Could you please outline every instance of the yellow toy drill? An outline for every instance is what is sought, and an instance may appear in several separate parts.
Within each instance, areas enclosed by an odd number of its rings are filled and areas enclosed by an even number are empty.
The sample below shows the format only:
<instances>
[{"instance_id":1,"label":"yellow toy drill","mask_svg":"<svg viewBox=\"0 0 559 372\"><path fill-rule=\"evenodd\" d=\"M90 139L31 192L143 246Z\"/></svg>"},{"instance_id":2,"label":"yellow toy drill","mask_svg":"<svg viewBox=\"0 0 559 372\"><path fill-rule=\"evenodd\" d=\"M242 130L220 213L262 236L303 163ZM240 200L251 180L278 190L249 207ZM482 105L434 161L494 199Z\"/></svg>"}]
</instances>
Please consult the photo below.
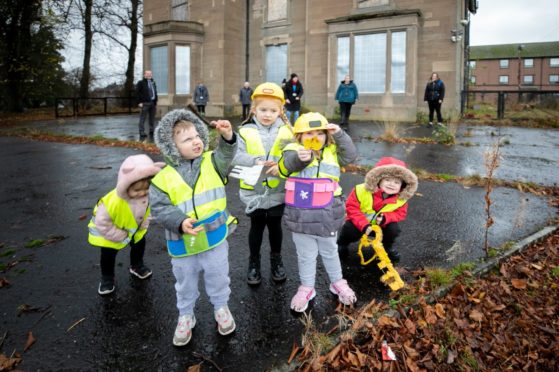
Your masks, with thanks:
<instances>
[{"instance_id":1,"label":"yellow toy drill","mask_svg":"<svg viewBox=\"0 0 559 372\"><path fill-rule=\"evenodd\" d=\"M375 237L373 240L365 233L360 240L358 251L361 265L365 266L372 262L373 260L378 259L378 266L384 274L381 276L380 280L385 284L389 286L391 290L396 291L404 287L404 283L400 277L399 273L395 270L389 257L382 243L382 229L377 225L370 226L375 233ZM370 259L365 260L363 252L363 248L372 248L374 252Z\"/></svg>"}]
</instances>

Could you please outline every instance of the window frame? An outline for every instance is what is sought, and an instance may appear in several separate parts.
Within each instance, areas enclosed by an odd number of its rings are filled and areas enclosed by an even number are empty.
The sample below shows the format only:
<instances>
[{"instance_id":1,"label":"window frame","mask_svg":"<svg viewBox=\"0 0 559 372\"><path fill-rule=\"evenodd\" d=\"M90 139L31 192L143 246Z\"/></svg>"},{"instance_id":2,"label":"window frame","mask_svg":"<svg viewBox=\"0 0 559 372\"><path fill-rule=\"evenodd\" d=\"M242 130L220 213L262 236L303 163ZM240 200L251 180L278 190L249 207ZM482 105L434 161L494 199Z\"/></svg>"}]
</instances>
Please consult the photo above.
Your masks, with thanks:
<instances>
[{"instance_id":1,"label":"window frame","mask_svg":"<svg viewBox=\"0 0 559 372\"><path fill-rule=\"evenodd\" d=\"M191 93L191 71L192 49L190 45L184 45L177 44L175 47L175 95L187 95ZM179 48L188 48L188 62L186 67L179 69ZM185 91L183 90L179 93L179 76L178 71L183 71L187 71L187 75L185 79L186 87Z\"/></svg>"},{"instance_id":2,"label":"window frame","mask_svg":"<svg viewBox=\"0 0 559 372\"><path fill-rule=\"evenodd\" d=\"M533 68L534 66L534 59L532 58L527 58L523 59L523 67L526 68ZM531 64L529 65L528 66L527 61L531 61Z\"/></svg>"},{"instance_id":3,"label":"window frame","mask_svg":"<svg viewBox=\"0 0 559 372\"><path fill-rule=\"evenodd\" d=\"M169 93L169 44L161 44L149 46L149 54L150 68L153 74L153 78L157 84L157 91L158 95L168 95ZM154 68L157 67L154 62L153 54L155 49L162 49L165 49L166 53L161 55L165 55L165 63L163 64L162 69L158 69ZM164 71L164 79L160 75L160 71Z\"/></svg>"},{"instance_id":4,"label":"window frame","mask_svg":"<svg viewBox=\"0 0 559 372\"><path fill-rule=\"evenodd\" d=\"M270 2L273 1L277 1L275 0L266 0L266 5L263 25L264 23L264 26L274 25L272 26L281 25L288 23L290 18L290 1L288 0L283 0L281 1L285 1L285 18L281 18L270 20L269 16L270 6Z\"/></svg>"},{"instance_id":5,"label":"window frame","mask_svg":"<svg viewBox=\"0 0 559 372\"><path fill-rule=\"evenodd\" d=\"M559 57L553 57L549 59L549 66L552 67L559 67Z\"/></svg>"},{"instance_id":6,"label":"window frame","mask_svg":"<svg viewBox=\"0 0 559 372\"><path fill-rule=\"evenodd\" d=\"M171 0L170 3L170 17L172 21L188 21L189 17L189 11L188 13L189 8L189 4L188 0ZM185 16L184 19L179 19L174 17L175 15L174 10L177 9L182 8L180 7L184 7L185 12ZM177 5L173 5L173 2L177 1L175 2L181 2L181 3Z\"/></svg>"},{"instance_id":7,"label":"window frame","mask_svg":"<svg viewBox=\"0 0 559 372\"><path fill-rule=\"evenodd\" d=\"M559 84L559 74L549 74L548 77L548 82L550 85L554 85ZM556 77L555 81L551 81L552 77Z\"/></svg>"},{"instance_id":8,"label":"window frame","mask_svg":"<svg viewBox=\"0 0 559 372\"><path fill-rule=\"evenodd\" d=\"M534 85L534 80L535 76L530 74L526 74L528 75L523 75L522 84L525 85ZM528 82L527 83L526 78L530 77L531 79L532 80Z\"/></svg>"},{"instance_id":9,"label":"window frame","mask_svg":"<svg viewBox=\"0 0 559 372\"><path fill-rule=\"evenodd\" d=\"M509 59L499 59L499 68L502 69L508 69L510 65ZM504 65L506 61L506 66L504 66Z\"/></svg>"},{"instance_id":10,"label":"window frame","mask_svg":"<svg viewBox=\"0 0 559 372\"><path fill-rule=\"evenodd\" d=\"M509 85L509 76L507 75L499 75L499 84L502 85ZM504 82L501 80L506 80L506 82ZM502 78L507 78L505 79Z\"/></svg>"},{"instance_id":11,"label":"window frame","mask_svg":"<svg viewBox=\"0 0 559 372\"><path fill-rule=\"evenodd\" d=\"M476 67L476 62L478 62L474 60L470 60L468 65L469 69L475 69Z\"/></svg>"}]
</instances>

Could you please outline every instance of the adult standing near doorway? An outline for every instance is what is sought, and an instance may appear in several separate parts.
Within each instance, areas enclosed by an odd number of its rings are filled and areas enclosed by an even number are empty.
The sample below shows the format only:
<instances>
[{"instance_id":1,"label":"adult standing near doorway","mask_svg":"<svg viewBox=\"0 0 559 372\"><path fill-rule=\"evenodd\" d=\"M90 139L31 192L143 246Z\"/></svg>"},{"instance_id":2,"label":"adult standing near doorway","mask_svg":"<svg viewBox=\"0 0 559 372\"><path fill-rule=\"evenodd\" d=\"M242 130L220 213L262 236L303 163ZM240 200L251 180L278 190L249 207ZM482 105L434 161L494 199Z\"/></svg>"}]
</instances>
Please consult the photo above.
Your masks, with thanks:
<instances>
[{"instance_id":1,"label":"adult standing near doorway","mask_svg":"<svg viewBox=\"0 0 559 372\"><path fill-rule=\"evenodd\" d=\"M194 100L195 104L197 107L198 112L204 116L205 116L205 108L209 100L209 93L207 87L201 82L199 82L195 89L194 94Z\"/></svg>"},{"instance_id":2,"label":"adult standing near doorway","mask_svg":"<svg viewBox=\"0 0 559 372\"><path fill-rule=\"evenodd\" d=\"M239 98L242 105L242 119L244 122L247 118L249 114L251 106L252 100L253 89L250 86L250 84L247 80L244 84L244 86L240 89Z\"/></svg>"},{"instance_id":3,"label":"adult standing near doorway","mask_svg":"<svg viewBox=\"0 0 559 372\"><path fill-rule=\"evenodd\" d=\"M286 82L284 90L285 96L285 107L287 112L287 116L291 123L295 122L299 116L300 111L301 107L301 102L300 100L303 94L303 87L299 79L297 74L293 73L290 76L290 80Z\"/></svg>"},{"instance_id":4,"label":"adult standing near doorway","mask_svg":"<svg viewBox=\"0 0 559 372\"><path fill-rule=\"evenodd\" d=\"M341 118L340 126L345 130L349 130L349 119L352 105L355 103L358 98L358 90L356 86L353 81L350 77L350 75L346 75L343 81L341 81L336 93L335 99L339 102Z\"/></svg>"},{"instance_id":5,"label":"adult standing near doorway","mask_svg":"<svg viewBox=\"0 0 559 372\"><path fill-rule=\"evenodd\" d=\"M436 72L433 72L430 79L427 84L425 90L424 97L424 101L428 101L429 111L429 126L433 126L434 111L436 111L437 117L437 125L443 125L443 119L441 113L441 106L444 99L445 93L445 87L443 81L441 80Z\"/></svg>"},{"instance_id":6,"label":"adult standing near doorway","mask_svg":"<svg viewBox=\"0 0 559 372\"><path fill-rule=\"evenodd\" d=\"M155 124L155 114L158 97L157 92L157 88L152 76L152 71L146 70L144 73L143 79L137 82L136 91L139 103L138 105L141 109L139 124L139 131L140 141L146 140L146 135L144 123L147 115L148 116L149 130L149 136L153 139L154 128Z\"/></svg>"}]
</instances>

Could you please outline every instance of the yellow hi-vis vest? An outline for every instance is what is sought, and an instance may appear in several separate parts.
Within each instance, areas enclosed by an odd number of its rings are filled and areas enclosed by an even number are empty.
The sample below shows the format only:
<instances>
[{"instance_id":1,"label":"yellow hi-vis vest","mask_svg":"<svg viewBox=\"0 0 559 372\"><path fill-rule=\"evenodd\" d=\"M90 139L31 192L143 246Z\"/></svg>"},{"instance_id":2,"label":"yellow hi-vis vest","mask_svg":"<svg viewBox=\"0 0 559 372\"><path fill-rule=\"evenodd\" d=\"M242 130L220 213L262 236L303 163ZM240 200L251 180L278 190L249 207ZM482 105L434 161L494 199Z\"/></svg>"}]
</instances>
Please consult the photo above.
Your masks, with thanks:
<instances>
[{"instance_id":1,"label":"yellow hi-vis vest","mask_svg":"<svg viewBox=\"0 0 559 372\"><path fill-rule=\"evenodd\" d=\"M315 156L310 164L300 172L296 172L290 173L285 167L281 158L279 164L279 171L280 175L286 178L288 177L305 178L329 178L339 183L340 173L341 173L337 155L337 146L332 144L322 149L320 160ZM303 146L298 143L291 143L285 147L283 151L296 151ZM342 194L342 189L339 185L334 194L334 196L338 196Z\"/></svg>"},{"instance_id":2,"label":"yellow hi-vis vest","mask_svg":"<svg viewBox=\"0 0 559 372\"><path fill-rule=\"evenodd\" d=\"M291 128L287 125L284 125L279 128L278 133L272 146L268 154L267 155L262 143L258 129L249 127L241 127L238 134L242 137L246 144L247 154L255 156L266 157L266 160L271 160L277 163L281 157L283 147L292 140L293 136ZM270 188L277 188L281 181L277 177L269 176L261 184ZM239 185L243 189L252 190L255 188L246 184L241 180Z\"/></svg>"},{"instance_id":3,"label":"yellow hi-vis vest","mask_svg":"<svg viewBox=\"0 0 559 372\"><path fill-rule=\"evenodd\" d=\"M360 205L360 209L367 217L371 223L371 224L376 225L376 217L379 213L384 212L391 212L403 206L407 201L403 199L398 198L396 203L389 203L384 205L378 212L373 209L373 194L365 188L365 184L363 183L355 186L355 190L356 196L359 201Z\"/></svg>"},{"instance_id":4,"label":"yellow hi-vis vest","mask_svg":"<svg viewBox=\"0 0 559 372\"><path fill-rule=\"evenodd\" d=\"M88 225L89 232L88 239L89 243L96 246L115 249L119 250L127 246L133 240L135 244L142 239L146 233L148 229L140 229L138 225L127 201L118 196L116 189L114 189L99 200L93 211L93 215ZM128 236L122 241L118 242L114 242L107 239L100 233L95 224L95 218L98 206L103 203L112 221L117 228L128 231ZM150 208L148 207L144 216L144 220L148 218L150 214Z\"/></svg>"},{"instance_id":5,"label":"yellow hi-vis vest","mask_svg":"<svg viewBox=\"0 0 559 372\"><path fill-rule=\"evenodd\" d=\"M205 152L201 162L199 175L193 189L187 184L174 167L166 166L151 180L152 184L168 195L172 204L177 207L185 214L185 218L193 218L197 220L194 226L204 225L204 229L196 235L185 234L181 236L166 229L165 233L167 242L168 253L173 257L184 257L200 253L213 248L223 242L229 233L229 225L238 221L226 210L226 194L225 190L226 178L222 178L214 167L212 161L212 152Z\"/></svg>"}]
</instances>

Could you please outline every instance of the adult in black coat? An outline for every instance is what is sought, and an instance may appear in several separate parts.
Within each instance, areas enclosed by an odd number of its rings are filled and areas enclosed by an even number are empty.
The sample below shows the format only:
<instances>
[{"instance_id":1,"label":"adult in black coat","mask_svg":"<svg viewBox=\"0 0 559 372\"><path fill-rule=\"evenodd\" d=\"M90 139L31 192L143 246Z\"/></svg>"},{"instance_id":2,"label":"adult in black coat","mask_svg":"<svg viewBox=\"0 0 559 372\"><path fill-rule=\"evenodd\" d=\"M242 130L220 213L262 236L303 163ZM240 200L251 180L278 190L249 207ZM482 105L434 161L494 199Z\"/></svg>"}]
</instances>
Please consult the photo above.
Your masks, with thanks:
<instances>
[{"instance_id":1,"label":"adult in black coat","mask_svg":"<svg viewBox=\"0 0 559 372\"><path fill-rule=\"evenodd\" d=\"M304 92L303 87L299 80L298 75L294 73L292 73L289 81L287 81L284 88L285 102L286 113L288 118L292 124L296 121L299 116L301 106L301 102L300 100Z\"/></svg>"},{"instance_id":2,"label":"adult in black coat","mask_svg":"<svg viewBox=\"0 0 559 372\"><path fill-rule=\"evenodd\" d=\"M139 103L138 105L141 109L139 124L139 129L140 141L144 140L146 136L144 124L147 115L149 118L149 134L151 139L153 137L155 122L155 114L158 97L156 84L152 77L152 71L146 69L143 79L137 82L136 91Z\"/></svg>"},{"instance_id":3,"label":"adult in black coat","mask_svg":"<svg viewBox=\"0 0 559 372\"><path fill-rule=\"evenodd\" d=\"M441 106L444 99L445 93L445 88L444 84L436 72L433 72L429 81L426 86L424 96L424 101L428 101L429 111L429 126L433 126L433 116L435 110L437 114L437 125L443 125L443 119L441 113Z\"/></svg>"}]
</instances>

